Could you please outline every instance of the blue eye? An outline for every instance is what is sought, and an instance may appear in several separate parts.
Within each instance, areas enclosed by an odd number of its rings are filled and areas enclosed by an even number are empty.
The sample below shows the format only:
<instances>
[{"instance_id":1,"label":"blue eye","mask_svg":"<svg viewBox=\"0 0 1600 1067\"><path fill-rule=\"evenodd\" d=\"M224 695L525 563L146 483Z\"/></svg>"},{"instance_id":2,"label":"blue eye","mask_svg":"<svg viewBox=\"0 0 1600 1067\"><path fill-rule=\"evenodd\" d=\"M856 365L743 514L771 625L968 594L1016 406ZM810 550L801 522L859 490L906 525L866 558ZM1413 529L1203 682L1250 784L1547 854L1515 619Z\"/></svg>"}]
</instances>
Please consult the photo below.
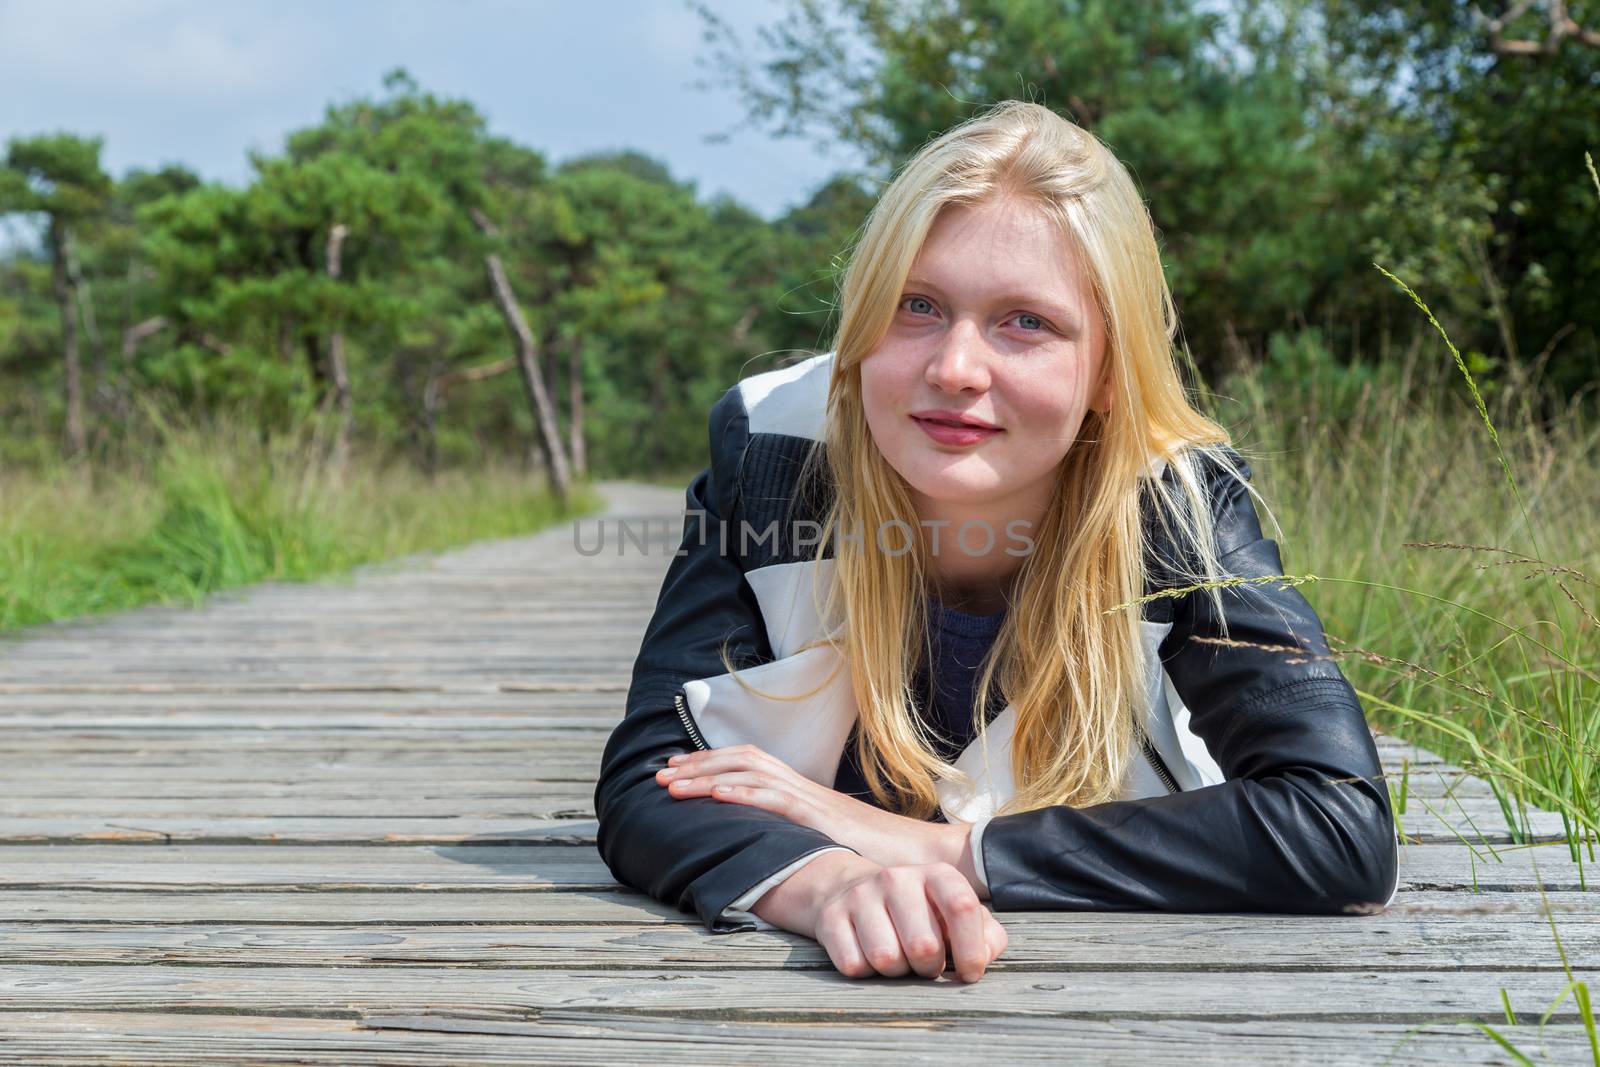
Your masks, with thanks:
<instances>
[{"instance_id":1,"label":"blue eye","mask_svg":"<svg viewBox=\"0 0 1600 1067\"><path fill-rule=\"evenodd\" d=\"M933 306L930 300L924 297L913 295L902 298L899 307L918 315L929 314L933 313ZM1050 330L1048 324L1040 317L1034 314L1020 311L1015 317L1020 322L1025 319L1033 325L1022 324L1025 332L1040 332ZM926 305L927 311L919 310L914 304Z\"/></svg>"}]
</instances>

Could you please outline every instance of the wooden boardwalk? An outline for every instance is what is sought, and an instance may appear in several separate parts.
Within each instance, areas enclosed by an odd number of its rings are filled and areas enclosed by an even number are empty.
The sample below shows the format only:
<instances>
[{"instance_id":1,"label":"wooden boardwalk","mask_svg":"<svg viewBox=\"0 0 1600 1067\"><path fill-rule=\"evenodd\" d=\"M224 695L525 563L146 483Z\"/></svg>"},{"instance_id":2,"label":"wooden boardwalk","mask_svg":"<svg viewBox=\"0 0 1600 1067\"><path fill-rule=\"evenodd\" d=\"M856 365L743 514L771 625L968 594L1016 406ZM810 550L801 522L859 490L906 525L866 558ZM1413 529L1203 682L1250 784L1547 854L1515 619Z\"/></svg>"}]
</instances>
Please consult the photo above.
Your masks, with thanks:
<instances>
[{"instance_id":1,"label":"wooden boardwalk","mask_svg":"<svg viewBox=\"0 0 1600 1067\"><path fill-rule=\"evenodd\" d=\"M199 609L160 607L30 630L0 644L0 1062L555 1063L773 1063L937 1062L1338 1063L1407 1063L1507 1063L1509 1056L1464 1019L1503 1025L1502 989L1522 1024L1504 1031L1537 1062L1588 1063L1588 1047L1570 997L1540 1036L1537 1019L1566 982L1535 885L1543 878L1568 957L1593 984L1600 961L1600 895L1584 892L1565 845L1512 846L1487 786L1415 748L1379 737L1388 767L1411 766L1400 897L1385 914L1340 918L1139 913L1001 913L1011 945L980 982L844 978L812 940L776 931L710 936L696 919L616 884L594 850L593 780L607 735L620 715L633 657L678 533L682 491L610 483L606 552L587 557L574 548L573 527L362 569L351 581L265 586L221 594ZM616 553L615 518L653 513L670 538ZM601 531L594 516L577 523L589 547ZM1540 813L1534 831L1560 830Z\"/></svg>"}]
</instances>

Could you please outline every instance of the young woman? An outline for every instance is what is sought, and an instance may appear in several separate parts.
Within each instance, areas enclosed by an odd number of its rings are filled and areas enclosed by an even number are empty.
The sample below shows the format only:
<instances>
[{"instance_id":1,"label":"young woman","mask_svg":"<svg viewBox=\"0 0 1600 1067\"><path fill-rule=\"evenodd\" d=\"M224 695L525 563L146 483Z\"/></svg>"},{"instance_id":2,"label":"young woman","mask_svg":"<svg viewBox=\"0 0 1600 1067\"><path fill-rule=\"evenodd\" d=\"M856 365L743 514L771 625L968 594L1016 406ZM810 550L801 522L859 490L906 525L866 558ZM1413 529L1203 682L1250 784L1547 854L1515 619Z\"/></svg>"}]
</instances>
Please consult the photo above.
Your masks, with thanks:
<instances>
[{"instance_id":1,"label":"young woman","mask_svg":"<svg viewBox=\"0 0 1600 1067\"><path fill-rule=\"evenodd\" d=\"M607 743L595 795L599 853L618 880L700 916L712 932L779 927L817 939L844 975L941 975L949 959L962 980L975 981L1008 943L994 911L1064 909L1350 913L1387 905L1398 887L1398 845L1376 748L1353 690L1331 657L1318 615L1283 574L1276 543L1262 535L1246 463L1223 428L1190 405L1174 359L1175 315L1149 217L1127 172L1098 139L1038 105L1010 100L934 139L906 165L873 209L842 280L838 329L831 352L736 384L710 412L710 464L688 487L689 522L636 659L625 716Z\"/></svg>"}]
</instances>

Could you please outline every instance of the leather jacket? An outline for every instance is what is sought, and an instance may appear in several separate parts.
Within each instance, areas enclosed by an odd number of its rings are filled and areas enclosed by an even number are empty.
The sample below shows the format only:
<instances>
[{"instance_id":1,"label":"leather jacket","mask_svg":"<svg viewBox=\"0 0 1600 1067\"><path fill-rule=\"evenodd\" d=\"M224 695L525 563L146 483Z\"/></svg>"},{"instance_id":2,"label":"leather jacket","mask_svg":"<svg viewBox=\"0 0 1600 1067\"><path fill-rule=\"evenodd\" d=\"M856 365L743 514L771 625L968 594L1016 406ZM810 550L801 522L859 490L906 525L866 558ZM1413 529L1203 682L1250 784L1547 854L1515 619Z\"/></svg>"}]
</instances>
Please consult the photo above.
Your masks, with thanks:
<instances>
[{"instance_id":1,"label":"leather jacket","mask_svg":"<svg viewBox=\"0 0 1600 1067\"><path fill-rule=\"evenodd\" d=\"M988 724L989 750L973 741L954 764L977 779L974 790L937 782L944 819L974 824L973 854L993 910L1137 910L1340 914L1353 905L1388 905L1398 889L1398 839L1376 747L1355 691L1331 658L1319 618L1296 586L1263 583L1222 589L1231 645L1192 640L1220 634L1213 604L1204 591L1160 598L1141 604L1151 699L1140 748L1118 800L1081 808L1059 805L995 817L994 810L1013 793L1009 741L1015 711L1007 706ZM796 492L801 462L822 437L832 352L744 380L727 391L709 413L710 463L687 486L684 537L669 565L634 666L624 716L606 743L594 796L600 856L619 882L699 917L711 933L771 927L742 908L816 852L844 847L824 833L762 809L706 797L674 798L653 777L671 754L752 742L818 783L831 786L857 714L847 672L833 647L796 648L824 633L811 596L817 563L794 518L823 516ZM1220 561L1231 575L1283 574L1277 543L1264 537L1248 492L1207 464ZM718 653L723 647L747 683L766 692L804 693L833 678L810 698L783 702L748 692L734 681ZM1178 587L1152 564L1146 592Z\"/></svg>"}]
</instances>

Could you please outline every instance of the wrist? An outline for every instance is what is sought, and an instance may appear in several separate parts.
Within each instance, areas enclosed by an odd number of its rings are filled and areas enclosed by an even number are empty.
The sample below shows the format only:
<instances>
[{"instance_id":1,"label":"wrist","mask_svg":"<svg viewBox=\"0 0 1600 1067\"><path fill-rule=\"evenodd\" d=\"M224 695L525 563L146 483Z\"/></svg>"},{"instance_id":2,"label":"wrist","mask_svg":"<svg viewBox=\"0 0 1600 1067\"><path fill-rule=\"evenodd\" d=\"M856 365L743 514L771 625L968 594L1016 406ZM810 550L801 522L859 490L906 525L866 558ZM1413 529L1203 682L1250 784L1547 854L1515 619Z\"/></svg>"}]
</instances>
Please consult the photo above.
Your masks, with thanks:
<instances>
[{"instance_id":1,"label":"wrist","mask_svg":"<svg viewBox=\"0 0 1600 1067\"><path fill-rule=\"evenodd\" d=\"M972 824L956 824L951 837L956 850L949 860L966 879L976 892L980 900L990 900L988 889L979 880L972 848Z\"/></svg>"},{"instance_id":2,"label":"wrist","mask_svg":"<svg viewBox=\"0 0 1600 1067\"><path fill-rule=\"evenodd\" d=\"M850 884L880 869L878 863L852 851L837 851L824 854L806 865L762 896L750 909L757 916L784 929L814 937L816 914L822 905L841 884Z\"/></svg>"}]
</instances>

